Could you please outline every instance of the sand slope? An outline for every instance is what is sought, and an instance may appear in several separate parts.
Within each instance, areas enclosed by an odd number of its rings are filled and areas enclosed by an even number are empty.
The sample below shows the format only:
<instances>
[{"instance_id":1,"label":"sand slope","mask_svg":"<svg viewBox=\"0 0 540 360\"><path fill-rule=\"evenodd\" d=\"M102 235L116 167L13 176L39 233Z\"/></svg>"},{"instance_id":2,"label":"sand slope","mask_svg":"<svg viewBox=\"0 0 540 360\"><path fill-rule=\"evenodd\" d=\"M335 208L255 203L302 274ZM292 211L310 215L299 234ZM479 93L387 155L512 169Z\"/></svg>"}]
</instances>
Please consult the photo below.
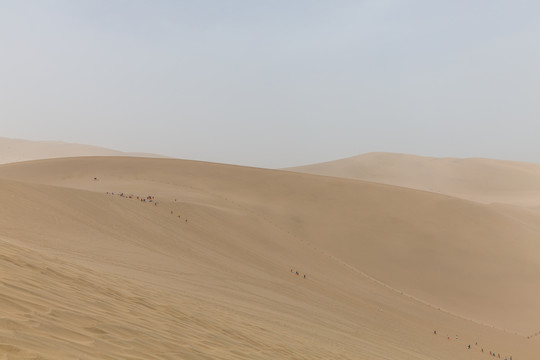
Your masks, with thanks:
<instances>
[{"instance_id":1,"label":"sand slope","mask_svg":"<svg viewBox=\"0 0 540 360\"><path fill-rule=\"evenodd\" d=\"M41 159L69 157L94 156L133 156L159 158L164 156L154 154L134 153L127 153L95 146L70 143L47 141L33 141L18 139L13 139L0 137L0 164Z\"/></svg>"},{"instance_id":2,"label":"sand slope","mask_svg":"<svg viewBox=\"0 0 540 360\"><path fill-rule=\"evenodd\" d=\"M508 206L488 206L435 194L351 180L199 162L164 159L118 158L73 158L0 165L0 270L2 291L0 297L0 351L7 358L75 358L298 359L482 359L481 347L520 359L533 359L540 351L539 337L525 338L536 331L540 322L539 302L538 219L536 213ZM135 196L155 196L156 202L141 202ZM476 342L480 345L466 351L467 344Z\"/></svg>"},{"instance_id":3,"label":"sand slope","mask_svg":"<svg viewBox=\"0 0 540 360\"><path fill-rule=\"evenodd\" d=\"M363 155L322 163L290 168L286 170L299 172L356 179L400 186L455 196L485 203L492 203L497 202L534 207L540 206L540 165L531 163L474 158L466 159L425 157L405 154L385 153L369 153Z\"/></svg>"}]
</instances>

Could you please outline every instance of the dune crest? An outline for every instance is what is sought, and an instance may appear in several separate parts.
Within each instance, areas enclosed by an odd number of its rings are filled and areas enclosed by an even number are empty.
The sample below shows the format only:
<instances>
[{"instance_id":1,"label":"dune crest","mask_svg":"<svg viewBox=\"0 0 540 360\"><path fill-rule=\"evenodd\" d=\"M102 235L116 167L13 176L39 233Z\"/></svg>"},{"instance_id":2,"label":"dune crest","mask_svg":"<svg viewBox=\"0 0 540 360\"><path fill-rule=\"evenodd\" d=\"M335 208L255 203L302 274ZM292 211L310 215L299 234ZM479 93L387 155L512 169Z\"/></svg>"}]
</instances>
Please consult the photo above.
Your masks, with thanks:
<instances>
[{"instance_id":1,"label":"dune crest","mask_svg":"<svg viewBox=\"0 0 540 360\"><path fill-rule=\"evenodd\" d=\"M95 146L55 141L34 141L18 139L13 139L0 137L0 164L54 158L90 156L135 156L144 157L161 158L165 156L155 154L133 153L129 153Z\"/></svg>"},{"instance_id":2,"label":"dune crest","mask_svg":"<svg viewBox=\"0 0 540 360\"><path fill-rule=\"evenodd\" d=\"M316 359L400 358L411 359L481 359L490 350L519 359L533 359L540 349L539 337L526 338L535 333L540 321L540 287L537 282L540 266L537 256L540 228L537 214L509 206L490 206L432 193L355 180L183 160L122 157L89 157L44 160L0 165L0 248L1 300L0 321L4 323L0 343L10 358L43 357L129 358Z\"/></svg>"},{"instance_id":3,"label":"dune crest","mask_svg":"<svg viewBox=\"0 0 540 360\"><path fill-rule=\"evenodd\" d=\"M449 195L483 203L503 203L531 207L540 207L540 165L532 163L476 158L463 159L453 158L440 158L391 153L369 153L361 155L333 161L290 168L285 170L306 173L362 180L416 189Z\"/></svg>"}]
</instances>

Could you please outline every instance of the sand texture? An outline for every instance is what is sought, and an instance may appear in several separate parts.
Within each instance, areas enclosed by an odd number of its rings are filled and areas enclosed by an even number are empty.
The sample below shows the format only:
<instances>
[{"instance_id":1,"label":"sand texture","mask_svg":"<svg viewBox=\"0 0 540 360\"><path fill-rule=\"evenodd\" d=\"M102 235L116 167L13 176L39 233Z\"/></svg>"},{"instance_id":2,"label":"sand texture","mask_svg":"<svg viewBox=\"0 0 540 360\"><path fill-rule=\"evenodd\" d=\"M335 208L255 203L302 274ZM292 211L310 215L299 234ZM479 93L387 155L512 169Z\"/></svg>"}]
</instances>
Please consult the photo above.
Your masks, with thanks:
<instances>
[{"instance_id":1,"label":"sand texture","mask_svg":"<svg viewBox=\"0 0 540 360\"><path fill-rule=\"evenodd\" d=\"M484 203L503 203L536 208L540 208L540 165L532 163L476 158L463 159L455 158L440 158L391 153L369 153L363 155L322 163L290 168L286 169L291 171L337 177L356 179L399 186L454 196Z\"/></svg>"},{"instance_id":2,"label":"sand texture","mask_svg":"<svg viewBox=\"0 0 540 360\"><path fill-rule=\"evenodd\" d=\"M162 158L163 156L154 154L136 153L128 153L95 146L54 141L33 141L27 140L6 138L0 137L0 164L26 161L42 159L70 157L95 156L134 156L143 157Z\"/></svg>"},{"instance_id":3,"label":"sand texture","mask_svg":"<svg viewBox=\"0 0 540 360\"><path fill-rule=\"evenodd\" d=\"M121 157L84 157L33 161L0 165L0 359L442 359L488 359L490 350L512 359L538 359L540 350L540 281L540 215L535 211L514 205L491 205L435 193L350 179L182 160Z\"/></svg>"}]
</instances>

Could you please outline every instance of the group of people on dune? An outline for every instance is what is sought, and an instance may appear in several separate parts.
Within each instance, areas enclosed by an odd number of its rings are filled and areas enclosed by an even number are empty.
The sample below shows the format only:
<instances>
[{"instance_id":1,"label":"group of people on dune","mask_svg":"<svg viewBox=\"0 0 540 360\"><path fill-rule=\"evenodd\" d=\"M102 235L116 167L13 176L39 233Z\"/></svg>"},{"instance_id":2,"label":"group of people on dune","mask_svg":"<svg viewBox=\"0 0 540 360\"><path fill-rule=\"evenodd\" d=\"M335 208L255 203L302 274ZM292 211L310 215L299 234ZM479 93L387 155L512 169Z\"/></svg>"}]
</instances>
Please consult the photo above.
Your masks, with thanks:
<instances>
[{"instance_id":1,"label":"group of people on dune","mask_svg":"<svg viewBox=\"0 0 540 360\"><path fill-rule=\"evenodd\" d=\"M114 195L130 199L134 199L138 200L142 202L148 202L153 203L157 207L158 203L153 195L143 196L137 196L133 194L126 194L122 192L121 193L107 192L105 193L108 195ZM173 209L169 212L174 215L174 213ZM181 218L180 214L177 214L178 218ZM176 202L177 200L175 197L174 201ZM188 222L187 218L186 220L185 218L185 222Z\"/></svg>"},{"instance_id":2,"label":"group of people on dune","mask_svg":"<svg viewBox=\"0 0 540 360\"><path fill-rule=\"evenodd\" d=\"M116 194L113 192L106 192L107 195L115 195L131 199L136 199L141 201L142 202L153 202L156 206L157 204L157 202L155 202L155 196L147 195L149 196L137 196L132 194L116 193Z\"/></svg>"},{"instance_id":3,"label":"group of people on dune","mask_svg":"<svg viewBox=\"0 0 540 360\"><path fill-rule=\"evenodd\" d=\"M291 273L295 273L297 275L295 276L300 276L300 273L297 271L293 271L293 269L290 270ZM303 278L306 279L306 274L303 274Z\"/></svg>"},{"instance_id":4,"label":"group of people on dune","mask_svg":"<svg viewBox=\"0 0 540 360\"><path fill-rule=\"evenodd\" d=\"M497 353L493 351L489 351L489 355L496 358L500 359L501 357L500 353ZM504 360L512 360L512 356L510 355L509 357L507 356L504 357ZM467 345L467 349L470 350L471 348L471 344ZM435 330L433 331L434 335L437 335L437 331ZM451 341L451 337L447 335L447 339ZM459 339L458 335L456 335L455 338L457 340ZM484 349L482 348L481 347L481 352L484 353ZM478 344L479 343L475 342L475 346L478 346ZM486 353L487 355L487 350Z\"/></svg>"}]
</instances>

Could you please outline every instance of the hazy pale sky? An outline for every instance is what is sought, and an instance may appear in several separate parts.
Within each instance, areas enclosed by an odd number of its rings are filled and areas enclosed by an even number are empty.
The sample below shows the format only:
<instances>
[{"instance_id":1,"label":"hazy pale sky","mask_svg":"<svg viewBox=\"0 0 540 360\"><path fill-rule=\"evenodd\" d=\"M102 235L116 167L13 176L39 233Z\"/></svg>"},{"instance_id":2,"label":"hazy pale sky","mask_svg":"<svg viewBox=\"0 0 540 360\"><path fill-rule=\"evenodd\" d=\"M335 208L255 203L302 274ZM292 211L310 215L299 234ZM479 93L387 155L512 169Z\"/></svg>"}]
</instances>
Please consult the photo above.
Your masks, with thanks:
<instances>
[{"instance_id":1,"label":"hazy pale sky","mask_svg":"<svg viewBox=\"0 0 540 360\"><path fill-rule=\"evenodd\" d=\"M322 1L311 0L233 1L144 1L128 0L0 1L0 136L36 140L58 140L102 146L125 151L152 152L176 157L266 167L283 167L336 159L373 151L388 151L432 156L483 157L540 162L540 1L481 0L455 1L412 0Z\"/></svg>"}]
</instances>

